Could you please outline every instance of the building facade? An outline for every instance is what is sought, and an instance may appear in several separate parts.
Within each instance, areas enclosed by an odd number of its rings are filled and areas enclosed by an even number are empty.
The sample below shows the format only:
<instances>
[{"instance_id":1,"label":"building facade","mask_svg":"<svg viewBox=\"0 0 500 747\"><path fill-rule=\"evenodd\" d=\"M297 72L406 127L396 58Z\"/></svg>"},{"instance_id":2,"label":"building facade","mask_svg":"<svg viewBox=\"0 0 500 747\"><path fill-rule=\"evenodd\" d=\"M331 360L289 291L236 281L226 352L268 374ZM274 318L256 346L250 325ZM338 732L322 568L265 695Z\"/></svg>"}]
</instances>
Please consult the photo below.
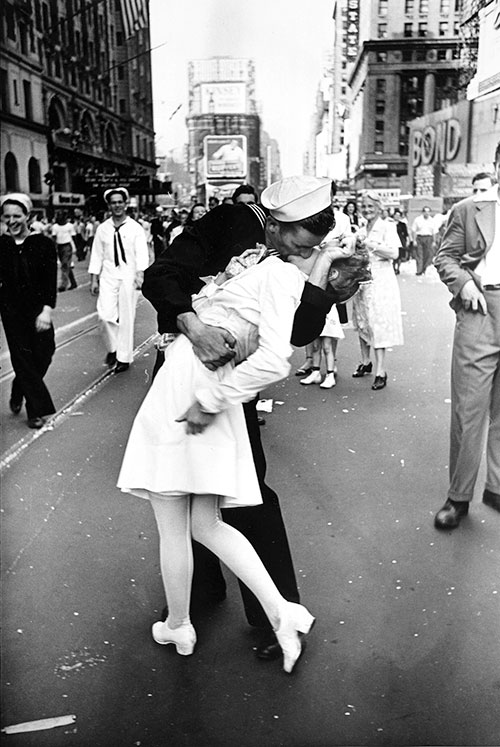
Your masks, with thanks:
<instances>
[{"instance_id":1,"label":"building facade","mask_svg":"<svg viewBox=\"0 0 500 747\"><path fill-rule=\"evenodd\" d=\"M365 3L358 0L343 0L358 16L357 30L359 41L359 51L350 68L349 82L351 95L349 131L349 177L355 189L374 188L407 192L410 188L408 176L408 163L410 148L410 120L454 104L465 95L465 90L461 91L460 29L462 5L461 0L375 0Z\"/></svg>"},{"instance_id":2,"label":"building facade","mask_svg":"<svg viewBox=\"0 0 500 747\"><path fill-rule=\"evenodd\" d=\"M261 153L261 121L257 111L255 92L255 70L253 61L245 58L215 57L207 59L191 61L188 66L189 108L187 120L188 136L188 166L192 182L192 197L205 202L211 195L221 199L230 196L239 184L250 183L259 191L262 186L262 176L267 173L265 162L268 151L267 145Z\"/></svg>"},{"instance_id":3,"label":"building facade","mask_svg":"<svg viewBox=\"0 0 500 747\"><path fill-rule=\"evenodd\" d=\"M0 61L2 149L1 192L19 190L29 193L38 207L72 207L87 203L92 210L102 206L102 192L107 186L120 182L142 200L152 200L155 163L148 6L144 0L142 17L133 28L124 23L122 0L5 0L1 8L1 54Z\"/></svg>"}]
</instances>

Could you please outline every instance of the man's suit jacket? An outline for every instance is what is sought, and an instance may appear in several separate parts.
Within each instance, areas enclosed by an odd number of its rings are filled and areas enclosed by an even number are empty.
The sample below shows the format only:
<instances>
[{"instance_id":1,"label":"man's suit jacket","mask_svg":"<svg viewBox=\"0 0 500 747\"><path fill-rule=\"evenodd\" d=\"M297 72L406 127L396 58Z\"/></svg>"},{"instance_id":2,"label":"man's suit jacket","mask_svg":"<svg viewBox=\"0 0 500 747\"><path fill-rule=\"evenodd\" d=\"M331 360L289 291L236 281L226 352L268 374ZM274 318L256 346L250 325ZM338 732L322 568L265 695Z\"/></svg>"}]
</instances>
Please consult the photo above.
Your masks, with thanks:
<instances>
[{"instance_id":1,"label":"man's suit jacket","mask_svg":"<svg viewBox=\"0 0 500 747\"><path fill-rule=\"evenodd\" d=\"M452 207L440 247L434 260L435 265L442 280L448 287L453 296L450 306L456 311L461 305L460 292L465 283L472 278L480 290L482 290L481 278L474 272L479 262L491 247L493 242L495 230L495 218L496 200L485 200L480 194L461 201Z\"/></svg>"}]
</instances>

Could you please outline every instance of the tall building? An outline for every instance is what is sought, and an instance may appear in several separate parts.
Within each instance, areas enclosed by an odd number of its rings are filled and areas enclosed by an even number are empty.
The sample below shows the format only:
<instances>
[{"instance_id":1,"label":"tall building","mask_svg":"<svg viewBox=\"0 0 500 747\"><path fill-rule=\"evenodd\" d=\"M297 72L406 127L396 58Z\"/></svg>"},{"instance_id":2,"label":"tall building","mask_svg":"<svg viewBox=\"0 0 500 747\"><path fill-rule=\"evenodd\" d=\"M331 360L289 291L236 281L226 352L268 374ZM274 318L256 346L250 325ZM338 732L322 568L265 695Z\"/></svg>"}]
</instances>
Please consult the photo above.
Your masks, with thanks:
<instances>
[{"instance_id":1,"label":"tall building","mask_svg":"<svg viewBox=\"0 0 500 747\"><path fill-rule=\"evenodd\" d=\"M1 192L19 190L28 192L37 206L74 206L88 202L93 209L100 206L103 189L119 182L140 198L151 194L155 165L148 3L144 0L134 4L124 0L4 0L1 7L0 26L1 40L0 71L2 146Z\"/></svg>"},{"instance_id":2,"label":"tall building","mask_svg":"<svg viewBox=\"0 0 500 747\"><path fill-rule=\"evenodd\" d=\"M187 120L188 134L188 161L192 182L192 194L199 200L206 200L211 194L221 199L230 195L239 184L249 182L259 191L263 171L260 136L261 124L255 97L255 70L253 61L245 58L213 57L213 58L191 61L188 66L189 108Z\"/></svg>"},{"instance_id":3,"label":"tall building","mask_svg":"<svg viewBox=\"0 0 500 747\"><path fill-rule=\"evenodd\" d=\"M349 153L349 175L355 188L402 189L406 192L410 186L407 179L410 144L410 120L456 103L460 96L465 97L465 89L461 88L460 31L462 0L374 0L367 2L356 0L341 0L346 13L344 23L349 24L347 11L357 12L356 30L359 40L359 51L350 68L349 84L351 91Z\"/></svg>"}]
</instances>

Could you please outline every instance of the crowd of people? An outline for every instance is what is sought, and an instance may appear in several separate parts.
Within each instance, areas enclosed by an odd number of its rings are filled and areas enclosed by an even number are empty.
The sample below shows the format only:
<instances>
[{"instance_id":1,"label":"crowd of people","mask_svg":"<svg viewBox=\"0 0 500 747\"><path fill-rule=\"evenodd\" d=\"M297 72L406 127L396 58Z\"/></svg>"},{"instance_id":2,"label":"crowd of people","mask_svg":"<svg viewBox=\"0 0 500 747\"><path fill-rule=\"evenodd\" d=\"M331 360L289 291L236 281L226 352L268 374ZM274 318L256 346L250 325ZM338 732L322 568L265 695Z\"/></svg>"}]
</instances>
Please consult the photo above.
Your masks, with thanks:
<instances>
[{"instance_id":1,"label":"crowd of people","mask_svg":"<svg viewBox=\"0 0 500 747\"><path fill-rule=\"evenodd\" d=\"M106 349L106 362L117 374L128 369L133 359L133 332L136 302L140 290L157 311L159 339L153 382L134 420L118 479L120 490L150 501L159 532L161 570L167 604L162 618L152 626L152 639L160 645L173 644L180 655L192 655L197 641L190 610L224 600L226 588L219 561L223 561L239 578L247 621L262 634L255 654L263 660L282 658L285 672L292 672L303 650L303 638L313 627L314 616L301 604L291 554L276 492L266 482L266 463L255 406L261 389L288 376L293 345L307 350L301 384L320 384L325 390L335 386L336 348L347 319L346 302L351 299L352 324L359 337L361 358L352 376L359 379L372 371L374 392L387 386L386 349L403 344L398 274L401 263L415 256L418 277L433 263L452 294L458 322L453 346L450 487L446 503L434 518L437 529L455 529L466 516L479 469L483 431L488 423L487 470L483 502L500 512L500 269L499 188L493 182L453 208L447 219L435 219L426 205L410 227L400 210L387 212L377 191L366 191L340 209L331 180L305 176L285 178L267 187L260 197L246 184L219 204L196 204L178 214L160 208L152 219L128 215L129 192L119 184L103 193L109 214L100 221L58 217L52 226L33 228L31 200L19 192L1 197L2 221L6 231L0 238L1 312L15 374L9 404L14 415L26 404L29 427L40 428L55 409L43 379L54 353L53 311L57 292L75 286L71 263L89 251L90 292L96 296ZM496 177L500 181L500 144L495 154ZM325 378L321 374L321 357L325 363Z\"/></svg>"}]
</instances>

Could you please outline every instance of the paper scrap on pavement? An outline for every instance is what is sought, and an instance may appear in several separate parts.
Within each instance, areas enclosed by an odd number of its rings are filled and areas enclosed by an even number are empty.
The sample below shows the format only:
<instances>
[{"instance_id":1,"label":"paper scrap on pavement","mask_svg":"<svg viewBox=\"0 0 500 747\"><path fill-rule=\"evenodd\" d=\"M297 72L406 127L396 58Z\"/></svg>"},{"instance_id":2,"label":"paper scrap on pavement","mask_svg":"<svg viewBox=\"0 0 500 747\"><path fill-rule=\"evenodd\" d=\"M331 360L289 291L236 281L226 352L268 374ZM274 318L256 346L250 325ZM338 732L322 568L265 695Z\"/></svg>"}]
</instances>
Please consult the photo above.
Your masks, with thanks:
<instances>
[{"instance_id":1,"label":"paper scrap on pavement","mask_svg":"<svg viewBox=\"0 0 500 747\"><path fill-rule=\"evenodd\" d=\"M273 400L271 399L259 399L256 406L257 411L269 413L272 413L273 409Z\"/></svg>"},{"instance_id":2,"label":"paper scrap on pavement","mask_svg":"<svg viewBox=\"0 0 500 747\"><path fill-rule=\"evenodd\" d=\"M12 734L39 731L73 724L76 720L76 715L71 714L71 715L62 716L43 719L20 723L2 728L0 732L7 734Z\"/></svg>"}]
</instances>

